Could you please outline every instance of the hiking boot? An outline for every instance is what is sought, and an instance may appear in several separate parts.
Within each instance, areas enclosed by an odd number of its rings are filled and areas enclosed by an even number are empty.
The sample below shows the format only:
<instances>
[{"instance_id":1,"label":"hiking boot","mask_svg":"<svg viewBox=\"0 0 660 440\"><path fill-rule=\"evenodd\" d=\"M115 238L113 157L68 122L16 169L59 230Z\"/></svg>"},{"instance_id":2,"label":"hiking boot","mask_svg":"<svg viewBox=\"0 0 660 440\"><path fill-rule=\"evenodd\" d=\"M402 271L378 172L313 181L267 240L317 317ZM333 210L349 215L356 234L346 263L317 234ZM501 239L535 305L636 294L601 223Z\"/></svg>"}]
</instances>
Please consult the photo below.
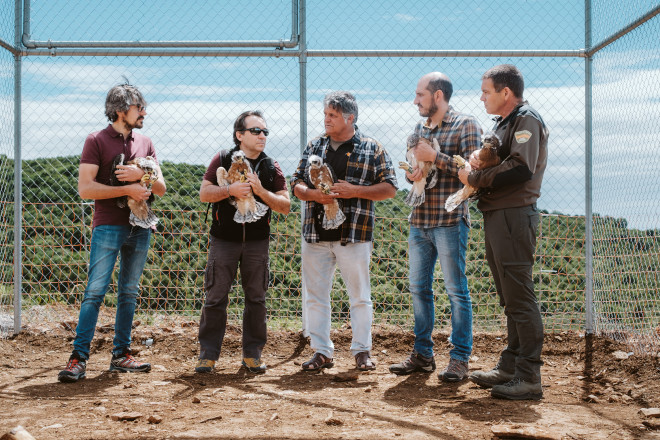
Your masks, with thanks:
<instances>
[{"instance_id":1,"label":"hiking boot","mask_svg":"<svg viewBox=\"0 0 660 440\"><path fill-rule=\"evenodd\" d=\"M443 381L450 382L458 382L463 380L467 378L468 374L468 362L457 360L459 359L450 358L449 364L445 370L438 374L439 379Z\"/></svg>"},{"instance_id":2,"label":"hiking boot","mask_svg":"<svg viewBox=\"0 0 660 440\"><path fill-rule=\"evenodd\" d=\"M267 368L266 363L262 362L260 358L243 358L242 365L251 372L258 374L262 374L266 372Z\"/></svg>"},{"instance_id":3,"label":"hiking boot","mask_svg":"<svg viewBox=\"0 0 660 440\"><path fill-rule=\"evenodd\" d=\"M510 381L514 378L514 374L507 372L496 367L496 368L486 372L482 371L476 371L469 375L469 380L484 388L492 388L493 386L500 385L504 384Z\"/></svg>"},{"instance_id":4,"label":"hiking boot","mask_svg":"<svg viewBox=\"0 0 660 440\"><path fill-rule=\"evenodd\" d=\"M435 361L433 357L428 358L421 355L414 351L413 351L410 356L401 363L390 365L389 371L397 375L406 375L416 371L429 373L434 371L436 367Z\"/></svg>"},{"instance_id":5,"label":"hiking boot","mask_svg":"<svg viewBox=\"0 0 660 440\"><path fill-rule=\"evenodd\" d=\"M209 373L213 371L215 366L216 361L211 360L207 359L198 359L197 366L196 364L195 371L197 373Z\"/></svg>"},{"instance_id":6,"label":"hiking boot","mask_svg":"<svg viewBox=\"0 0 660 440\"><path fill-rule=\"evenodd\" d=\"M138 361L128 352L120 355L113 355L110 366L109 371L131 372L149 372L152 366L148 363L143 363Z\"/></svg>"},{"instance_id":7,"label":"hiking boot","mask_svg":"<svg viewBox=\"0 0 660 440\"><path fill-rule=\"evenodd\" d=\"M79 358L74 353L69 359L65 369L61 370L58 375L58 379L60 382L71 383L77 382L80 379L84 379L86 376L86 361Z\"/></svg>"},{"instance_id":8,"label":"hiking boot","mask_svg":"<svg viewBox=\"0 0 660 440\"><path fill-rule=\"evenodd\" d=\"M517 377L506 383L493 386L491 393L492 396L497 398L513 400L540 400L543 396L542 383L531 383Z\"/></svg>"}]
</instances>

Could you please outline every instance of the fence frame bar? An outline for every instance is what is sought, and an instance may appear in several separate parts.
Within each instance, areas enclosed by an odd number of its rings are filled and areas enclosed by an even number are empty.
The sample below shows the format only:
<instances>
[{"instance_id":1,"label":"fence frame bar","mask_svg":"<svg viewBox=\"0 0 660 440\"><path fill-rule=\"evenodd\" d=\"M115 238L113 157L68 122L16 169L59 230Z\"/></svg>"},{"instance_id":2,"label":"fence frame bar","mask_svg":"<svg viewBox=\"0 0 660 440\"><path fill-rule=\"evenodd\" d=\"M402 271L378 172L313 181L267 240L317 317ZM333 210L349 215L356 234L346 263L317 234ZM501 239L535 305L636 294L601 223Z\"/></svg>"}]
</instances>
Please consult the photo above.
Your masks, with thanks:
<instances>
[{"instance_id":1,"label":"fence frame bar","mask_svg":"<svg viewBox=\"0 0 660 440\"><path fill-rule=\"evenodd\" d=\"M14 318L13 332L16 336L21 330L22 291L22 171L21 148L21 111L22 97L21 93L22 67L22 56L17 50L14 54L14 248L13 252L14 306ZM18 48L21 40L20 24L21 20L21 0L15 0L15 43Z\"/></svg>"}]
</instances>

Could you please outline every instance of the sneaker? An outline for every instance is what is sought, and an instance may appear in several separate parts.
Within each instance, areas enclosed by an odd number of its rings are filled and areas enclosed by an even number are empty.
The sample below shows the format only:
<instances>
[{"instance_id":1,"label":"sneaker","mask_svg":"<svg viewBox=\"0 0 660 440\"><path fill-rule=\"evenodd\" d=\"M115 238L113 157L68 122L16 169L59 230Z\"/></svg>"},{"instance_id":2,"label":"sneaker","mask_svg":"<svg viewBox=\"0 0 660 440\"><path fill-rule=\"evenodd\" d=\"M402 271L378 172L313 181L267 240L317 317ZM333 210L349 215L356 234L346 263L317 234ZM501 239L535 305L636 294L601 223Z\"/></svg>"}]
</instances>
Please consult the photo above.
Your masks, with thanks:
<instances>
[{"instance_id":1,"label":"sneaker","mask_svg":"<svg viewBox=\"0 0 660 440\"><path fill-rule=\"evenodd\" d=\"M67 365L64 370L60 371L58 375L58 380L61 382L72 383L76 382L80 379L84 379L86 376L86 361L79 359L74 353L69 359Z\"/></svg>"},{"instance_id":2,"label":"sneaker","mask_svg":"<svg viewBox=\"0 0 660 440\"><path fill-rule=\"evenodd\" d=\"M261 374L266 372L267 368L266 363L262 362L260 358L243 358L242 365L252 373Z\"/></svg>"},{"instance_id":3,"label":"sneaker","mask_svg":"<svg viewBox=\"0 0 660 440\"><path fill-rule=\"evenodd\" d=\"M434 371L436 367L435 361L433 357L428 358L421 355L414 351L413 351L409 357L399 364L390 365L389 371L397 375L406 375L416 371L429 373Z\"/></svg>"},{"instance_id":4,"label":"sneaker","mask_svg":"<svg viewBox=\"0 0 660 440\"><path fill-rule=\"evenodd\" d=\"M121 355L113 355L110 366L109 371L131 372L149 372L152 366L148 363L143 363L138 361L129 353L125 353Z\"/></svg>"},{"instance_id":5,"label":"sneaker","mask_svg":"<svg viewBox=\"0 0 660 440\"><path fill-rule=\"evenodd\" d=\"M197 366L196 364L195 371L197 373L208 373L212 372L215 366L216 361L211 360L207 359L198 359Z\"/></svg>"},{"instance_id":6,"label":"sneaker","mask_svg":"<svg viewBox=\"0 0 660 440\"><path fill-rule=\"evenodd\" d=\"M459 359L450 358L449 364L445 370L438 375L439 379L448 382L458 382L463 380L467 378L468 374L468 362L457 360Z\"/></svg>"},{"instance_id":7,"label":"sneaker","mask_svg":"<svg viewBox=\"0 0 660 440\"><path fill-rule=\"evenodd\" d=\"M497 398L513 400L540 400L543 396L542 383L531 383L517 377L506 383L493 386L491 393L492 396Z\"/></svg>"},{"instance_id":8,"label":"sneaker","mask_svg":"<svg viewBox=\"0 0 660 440\"><path fill-rule=\"evenodd\" d=\"M500 385L504 384L510 381L514 378L514 374L507 372L496 367L496 368L486 372L484 371L475 371L469 376L469 380L475 383L483 388L492 388L493 386Z\"/></svg>"}]
</instances>

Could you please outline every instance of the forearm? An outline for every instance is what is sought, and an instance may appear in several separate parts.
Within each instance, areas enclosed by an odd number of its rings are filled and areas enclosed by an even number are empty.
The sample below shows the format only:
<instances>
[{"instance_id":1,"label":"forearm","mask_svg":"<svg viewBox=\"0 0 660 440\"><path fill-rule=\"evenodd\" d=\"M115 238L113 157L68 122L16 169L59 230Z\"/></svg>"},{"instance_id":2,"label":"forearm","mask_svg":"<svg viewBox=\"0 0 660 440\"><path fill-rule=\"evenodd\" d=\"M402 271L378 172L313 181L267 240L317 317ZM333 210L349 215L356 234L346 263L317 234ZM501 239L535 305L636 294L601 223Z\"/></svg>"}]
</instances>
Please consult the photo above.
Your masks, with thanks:
<instances>
[{"instance_id":1,"label":"forearm","mask_svg":"<svg viewBox=\"0 0 660 440\"><path fill-rule=\"evenodd\" d=\"M204 181L200 190L200 201L204 203L214 203L228 198L231 196L230 191L230 185L225 185L219 186L206 181Z\"/></svg>"},{"instance_id":2,"label":"forearm","mask_svg":"<svg viewBox=\"0 0 660 440\"><path fill-rule=\"evenodd\" d=\"M382 182L377 184L368 186L356 185L356 194L355 198L361 198L370 200L374 201L378 201L387 199L392 198L396 195L396 188L391 184L387 182Z\"/></svg>"},{"instance_id":3,"label":"forearm","mask_svg":"<svg viewBox=\"0 0 660 440\"><path fill-rule=\"evenodd\" d=\"M81 198L86 199L98 200L115 198L125 196L130 193L128 185L120 186L113 186L102 184L95 181L78 185L78 191Z\"/></svg>"},{"instance_id":4,"label":"forearm","mask_svg":"<svg viewBox=\"0 0 660 440\"><path fill-rule=\"evenodd\" d=\"M300 182L295 183L293 188L293 192L296 197L302 201L315 201L314 193L312 192L316 190L310 189L304 182Z\"/></svg>"},{"instance_id":5,"label":"forearm","mask_svg":"<svg viewBox=\"0 0 660 440\"><path fill-rule=\"evenodd\" d=\"M287 190L280 191L275 193L265 190L262 194L259 194L259 196L263 202L267 205L274 211L284 214L288 214L290 210L290 202Z\"/></svg>"},{"instance_id":6,"label":"forearm","mask_svg":"<svg viewBox=\"0 0 660 440\"><path fill-rule=\"evenodd\" d=\"M160 197L161 197L165 194L166 190L166 184L161 174L158 179L152 184L152 188L151 189L152 193Z\"/></svg>"}]
</instances>

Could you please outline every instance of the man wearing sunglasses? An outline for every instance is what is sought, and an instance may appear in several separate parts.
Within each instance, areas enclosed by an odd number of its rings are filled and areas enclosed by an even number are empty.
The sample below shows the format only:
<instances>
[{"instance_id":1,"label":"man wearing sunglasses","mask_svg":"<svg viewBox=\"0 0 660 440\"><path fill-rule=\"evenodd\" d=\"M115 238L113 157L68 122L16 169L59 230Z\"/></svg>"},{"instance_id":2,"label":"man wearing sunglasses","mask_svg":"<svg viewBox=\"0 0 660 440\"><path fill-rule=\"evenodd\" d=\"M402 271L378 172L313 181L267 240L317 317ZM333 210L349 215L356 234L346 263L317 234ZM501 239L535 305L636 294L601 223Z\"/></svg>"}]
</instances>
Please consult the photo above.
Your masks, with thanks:
<instances>
[{"instance_id":1,"label":"man wearing sunglasses","mask_svg":"<svg viewBox=\"0 0 660 440\"><path fill-rule=\"evenodd\" d=\"M160 168L156 166L157 178L150 190L139 183L145 172L133 165L117 165L114 178L125 185L113 186L112 168L116 157L123 153L126 162L137 158L150 156L156 159L156 153L151 139L135 132L135 128L142 128L146 112L146 102L138 89L126 83L113 87L107 94L104 112L111 123L103 130L90 134L85 141L80 161L78 187L81 198L95 200L88 279L81 307L72 353L65 369L59 372L58 379L62 382L75 382L86 377L86 366L101 304L111 281L111 277L118 255L120 255L120 266L118 278L115 332L110 369L125 372L146 372L150 370L150 364L137 361L131 354L131 332L139 282L147 257L152 230L129 224L130 209L125 205L118 207L118 198L126 196L138 201L148 200L152 193L159 196L165 195L166 187Z\"/></svg>"},{"instance_id":2,"label":"man wearing sunglasses","mask_svg":"<svg viewBox=\"0 0 660 440\"><path fill-rule=\"evenodd\" d=\"M258 111L247 111L238 116L234 124L233 139L235 146L230 150L224 150L214 156L203 178L200 191L201 202L213 203L213 217L210 232L210 245L204 283L206 298L201 316L199 333L200 353L195 371L199 373L210 373L219 357L227 323L227 310L230 290L240 265L242 285L245 297L245 308L243 316L242 365L252 373L265 373L267 366L261 359L261 354L267 338L266 311L265 300L269 277L268 268L269 261L270 209L286 215L290 209L290 201L286 185L286 180L278 163L267 156L264 152L269 131L262 113ZM219 185L216 173L219 167L229 170L232 163L232 155L239 150L243 152L253 172L248 174L245 180ZM267 213L255 221L237 223L234 219L236 208L234 198L243 199L251 195L269 208Z\"/></svg>"},{"instance_id":3,"label":"man wearing sunglasses","mask_svg":"<svg viewBox=\"0 0 660 440\"><path fill-rule=\"evenodd\" d=\"M375 214L375 201L394 197L397 189L396 176L389 156L380 143L362 133L357 126L358 108L354 95L342 91L329 93L324 99L325 133L309 142L291 179L292 193L303 202L302 280L303 292L303 328L310 336L314 356L302 365L304 371L316 371L334 366L333 357L334 347L330 337L331 311L331 291L335 267L339 267L350 301L351 326L353 334L351 349L358 370L373 370L376 364L370 359L371 337L372 308L369 268L372 249L372 238ZM309 178L309 158L313 155L322 158L324 163L329 164L337 178L328 193L314 187ZM337 229L325 229L319 217L323 212L323 205L330 203L338 198L346 219Z\"/></svg>"}]
</instances>

